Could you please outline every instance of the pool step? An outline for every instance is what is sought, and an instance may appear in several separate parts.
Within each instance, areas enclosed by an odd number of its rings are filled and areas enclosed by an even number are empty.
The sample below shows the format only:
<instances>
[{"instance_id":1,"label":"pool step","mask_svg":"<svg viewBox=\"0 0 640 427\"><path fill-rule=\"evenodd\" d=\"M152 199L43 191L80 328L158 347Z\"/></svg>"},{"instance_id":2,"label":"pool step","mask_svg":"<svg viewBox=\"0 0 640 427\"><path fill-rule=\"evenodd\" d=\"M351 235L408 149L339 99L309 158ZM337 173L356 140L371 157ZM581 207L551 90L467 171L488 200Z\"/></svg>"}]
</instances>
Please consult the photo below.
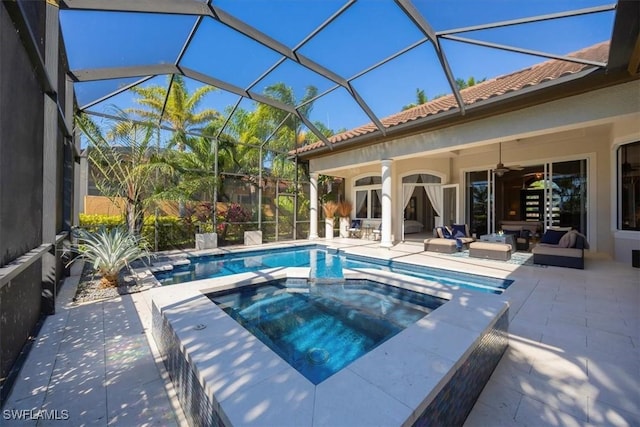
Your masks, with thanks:
<instances>
[{"instance_id":1,"label":"pool step","mask_svg":"<svg viewBox=\"0 0 640 427\"><path fill-rule=\"evenodd\" d=\"M157 263L153 263L149 269L152 273L163 272L171 271L179 267L187 266L191 264L191 260L184 258L178 258L176 259L171 259Z\"/></svg>"}]
</instances>

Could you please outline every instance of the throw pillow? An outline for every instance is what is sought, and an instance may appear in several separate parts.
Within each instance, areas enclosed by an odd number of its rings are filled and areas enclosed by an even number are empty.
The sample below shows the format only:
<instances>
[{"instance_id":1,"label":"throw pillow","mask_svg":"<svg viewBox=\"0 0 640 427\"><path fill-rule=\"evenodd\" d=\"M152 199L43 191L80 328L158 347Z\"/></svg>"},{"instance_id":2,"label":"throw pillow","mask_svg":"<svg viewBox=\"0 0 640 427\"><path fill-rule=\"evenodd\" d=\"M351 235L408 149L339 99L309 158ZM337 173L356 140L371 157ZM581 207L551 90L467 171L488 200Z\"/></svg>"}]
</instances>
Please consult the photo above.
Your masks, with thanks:
<instances>
[{"instance_id":1,"label":"throw pillow","mask_svg":"<svg viewBox=\"0 0 640 427\"><path fill-rule=\"evenodd\" d=\"M460 237L456 234L461 233L462 235L461 237L467 237L467 229L465 224L453 224L451 227L451 232L455 237Z\"/></svg>"},{"instance_id":2,"label":"throw pillow","mask_svg":"<svg viewBox=\"0 0 640 427\"><path fill-rule=\"evenodd\" d=\"M575 230L576 241L574 245L574 247L581 249L589 249L590 247L585 235Z\"/></svg>"},{"instance_id":3,"label":"throw pillow","mask_svg":"<svg viewBox=\"0 0 640 427\"><path fill-rule=\"evenodd\" d=\"M544 234L542 238L540 243L543 243L557 245L564 234L566 234L566 231L559 231L548 229Z\"/></svg>"},{"instance_id":4,"label":"throw pillow","mask_svg":"<svg viewBox=\"0 0 640 427\"><path fill-rule=\"evenodd\" d=\"M445 226L446 227L441 227L444 239L453 239L453 235L452 235L450 230Z\"/></svg>"},{"instance_id":5,"label":"throw pillow","mask_svg":"<svg viewBox=\"0 0 640 427\"><path fill-rule=\"evenodd\" d=\"M558 243L558 247L565 248L570 248L574 246L575 244L576 239L576 235L574 232L570 231L566 233L560 238L560 239Z\"/></svg>"}]
</instances>

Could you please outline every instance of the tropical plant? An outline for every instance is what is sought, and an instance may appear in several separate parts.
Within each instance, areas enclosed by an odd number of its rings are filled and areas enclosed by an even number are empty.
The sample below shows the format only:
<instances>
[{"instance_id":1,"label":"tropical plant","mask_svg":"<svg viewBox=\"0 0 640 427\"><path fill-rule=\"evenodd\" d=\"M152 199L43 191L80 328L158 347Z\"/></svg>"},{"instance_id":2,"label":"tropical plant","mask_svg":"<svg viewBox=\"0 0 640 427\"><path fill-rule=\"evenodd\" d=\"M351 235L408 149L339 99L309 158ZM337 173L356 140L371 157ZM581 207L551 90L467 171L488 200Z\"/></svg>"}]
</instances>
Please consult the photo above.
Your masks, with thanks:
<instances>
[{"instance_id":1,"label":"tropical plant","mask_svg":"<svg viewBox=\"0 0 640 427\"><path fill-rule=\"evenodd\" d=\"M169 78L170 85L162 86L133 87L132 91L140 97L135 100L144 108L132 108L126 111L137 115L156 124L162 121L168 122L174 131L171 141L172 145L176 145L179 151L184 151L187 145L187 132L202 130L199 126L203 126L219 116L218 112L212 109L197 111L205 95L217 89L211 86L203 86L190 93L187 87L183 76L176 75Z\"/></svg>"},{"instance_id":2,"label":"tropical plant","mask_svg":"<svg viewBox=\"0 0 640 427\"><path fill-rule=\"evenodd\" d=\"M338 209L338 203L334 202L336 201L326 201L322 206L324 214L325 214L325 218L329 219L333 219L335 216L335 214Z\"/></svg>"},{"instance_id":3,"label":"tropical plant","mask_svg":"<svg viewBox=\"0 0 640 427\"><path fill-rule=\"evenodd\" d=\"M402 109L403 111L423 104L427 102L428 102L428 98L425 93L424 89L421 89L417 88L416 91L416 101L413 103L403 106Z\"/></svg>"},{"instance_id":4,"label":"tropical plant","mask_svg":"<svg viewBox=\"0 0 640 427\"><path fill-rule=\"evenodd\" d=\"M337 211L340 217L347 218L345 217L350 217L353 208L353 204L349 201L345 200L343 200L338 203Z\"/></svg>"},{"instance_id":5,"label":"tropical plant","mask_svg":"<svg viewBox=\"0 0 640 427\"><path fill-rule=\"evenodd\" d=\"M266 139L276 127L283 123L268 143L268 148L272 151L266 151L264 162L270 165L272 174L279 177L292 179L295 174L295 163L287 160L290 150L297 146L303 145L311 134L303 131L303 122L296 116L284 111L265 104L259 104L251 118L253 123L251 127L257 136L260 143ZM302 105L296 110L308 118L313 108L312 99L318 95L318 89L313 86L307 86L301 99L297 99L293 89L283 83L276 83L265 88L264 94L268 97L290 106ZM331 133L328 129L322 129L325 135Z\"/></svg>"},{"instance_id":6,"label":"tropical plant","mask_svg":"<svg viewBox=\"0 0 640 427\"><path fill-rule=\"evenodd\" d=\"M240 204L232 203L227 206L227 208L222 212L217 213L217 231L220 241L224 242L228 239L227 235L234 235L237 241L240 237L240 235L245 229L247 222L251 221L252 217L251 212L244 208Z\"/></svg>"},{"instance_id":7,"label":"tropical plant","mask_svg":"<svg viewBox=\"0 0 640 427\"><path fill-rule=\"evenodd\" d=\"M455 83L456 81L456 86L461 90L475 85L482 82L486 81L486 77L479 80L477 80L472 76L465 80L462 78L456 78Z\"/></svg>"},{"instance_id":8,"label":"tropical plant","mask_svg":"<svg viewBox=\"0 0 640 427\"><path fill-rule=\"evenodd\" d=\"M119 273L125 267L129 267L130 262L144 258L149 258L149 254L142 240L135 235L120 227L109 230L102 228L95 232L79 229L75 231L79 242L72 248L80 255L71 262L78 260L87 260L96 272L101 275L101 286L106 287L117 287Z\"/></svg>"},{"instance_id":9,"label":"tropical plant","mask_svg":"<svg viewBox=\"0 0 640 427\"><path fill-rule=\"evenodd\" d=\"M151 154L153 150L154 127L134 122L121 110L117 110L118 121L111 123L106 132L88 116L83 114L76 116L76 124L88 141L88 158L91 165L91 171L96 185L102 194L111 199L114 204L119 205L124 202L128 228L131 233L139 234L143 223L144 210L152 202L150 197L154 190L154 183L158 175L154 172L160 169L151 164Z\"/></svg>"}]
</instances>

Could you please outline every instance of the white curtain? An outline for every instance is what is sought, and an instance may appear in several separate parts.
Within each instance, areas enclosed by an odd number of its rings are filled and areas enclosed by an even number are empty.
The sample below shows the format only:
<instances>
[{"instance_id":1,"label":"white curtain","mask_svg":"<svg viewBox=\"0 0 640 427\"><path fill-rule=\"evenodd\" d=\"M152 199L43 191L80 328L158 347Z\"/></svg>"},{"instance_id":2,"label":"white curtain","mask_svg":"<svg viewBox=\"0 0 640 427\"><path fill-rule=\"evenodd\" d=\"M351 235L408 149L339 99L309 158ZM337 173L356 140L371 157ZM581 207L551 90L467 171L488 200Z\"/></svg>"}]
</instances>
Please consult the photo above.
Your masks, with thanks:
<instances>
[{"instance_id":1,"label":"white curtain","mask_svg":"<svg viewBox=\"0 0 640 427\"><path fill-rule=\"evenodd\" d=\"M409 203L412 194L416 186L415 183L417 182L420 175L416 174L403 178L403 209L406 208ZM413 184L415 185L408 185Z\"/></svg>"},{"instance_id":2,"label":"white curtain","mask_svg":"<svg viewBox=\"0 0 640 427\"><path fill-rule=\"evenodd\" d=\"M355 218L359 217L359 214L362 209L366 206L367 200L368 191L356 191L356 213Z\"/></svg>"},{"instance_id":3,"label":"white curtain","mask_svg":"<svg viewBox=\"0 0 640 427\"><path fill-rule=\"evenodd\" d=\"M404 184L403 187L403 203L404 201L403 209L406 208L409 203L412 194L416 185Z\"/></svg>"},{"instance_id":4,"label":"white curtain","mask_svg":"<svg viewBox=\"0 0 640 427\"><path fill-rule=\"evenodd\" d=\"M437 216L442 217L443 206L442 205L442 194L440 185L425 185L424 187L426 194L430 201L433 208L436 212Z\"/></svg>"}]
</instances>

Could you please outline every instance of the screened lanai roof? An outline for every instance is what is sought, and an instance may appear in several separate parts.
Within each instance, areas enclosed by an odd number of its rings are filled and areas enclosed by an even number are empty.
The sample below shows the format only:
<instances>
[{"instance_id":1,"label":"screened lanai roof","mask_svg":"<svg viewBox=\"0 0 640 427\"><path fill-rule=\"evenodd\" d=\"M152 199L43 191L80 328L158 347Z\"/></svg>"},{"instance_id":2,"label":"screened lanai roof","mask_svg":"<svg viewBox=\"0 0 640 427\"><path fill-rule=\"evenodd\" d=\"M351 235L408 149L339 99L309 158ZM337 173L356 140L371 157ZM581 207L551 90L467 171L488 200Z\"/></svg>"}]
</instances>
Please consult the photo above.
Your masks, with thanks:
<instances>
[{"instance_id":1,"label":"screened lanai roof","mask_svg":"<svg viewBox=\"0 0 640 427\"><path fill-rule=\"evenodd\" d=\"M123 109L136 107L134 87L160 86L169 89L176 80L170 76L180 75L190 91L207 84L218 89L205 95L200 106L218 111L228 126L232 115L254 110L258 102L270 105L295 116L303 123L303 133L314 134L329 150L334 144L326 135L340 134L342 139L351 137L347 130L367 128L367 134L383 136L401 122L384 119L408 108L441 97L448 100L447 113L463 117L478 99L460 94L464 85L503 76L549 60L576 65L582 72L559 77L580 78L592 72L626 71L636 45L638 30L637 1L576 0L514 1L496 0L324 0L320 1L280 0L60 0L60 21L79 108L84 111L105 114L115 105ZM598 44L608 46L607 56L586 57L578 53ZM282 92L272 89L279 83L291 88L293 96L282 96Z\"/></svg>"}]
</instances>

